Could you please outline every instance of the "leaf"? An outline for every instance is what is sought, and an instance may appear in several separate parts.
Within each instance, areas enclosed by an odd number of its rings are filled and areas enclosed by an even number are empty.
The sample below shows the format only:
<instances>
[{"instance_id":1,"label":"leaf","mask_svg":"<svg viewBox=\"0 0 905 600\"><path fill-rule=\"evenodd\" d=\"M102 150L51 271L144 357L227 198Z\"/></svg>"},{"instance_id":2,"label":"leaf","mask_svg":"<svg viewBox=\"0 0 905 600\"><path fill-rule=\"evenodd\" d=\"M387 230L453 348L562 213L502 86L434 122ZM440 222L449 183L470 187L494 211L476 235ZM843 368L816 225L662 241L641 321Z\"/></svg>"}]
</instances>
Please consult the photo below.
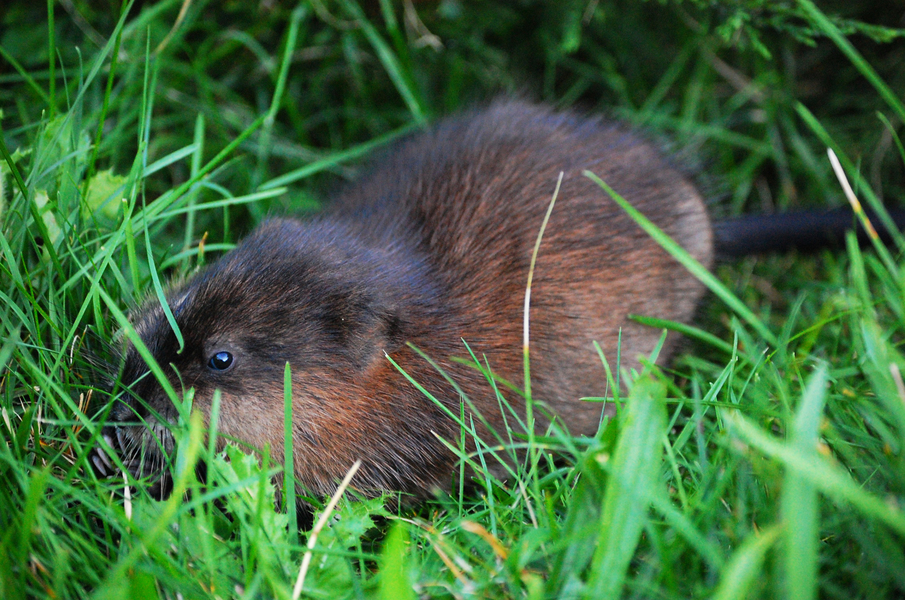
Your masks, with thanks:
<instances>
[{"instance_id":1,"label":"leaf","mask_svg":"<svg viewBox=\"0 0 905 600\"><path fill-rule=\"evenodd\" d=\"M385 540L381 554L381 560L379 596L382 600L415 600L416 597L410 577L412 566L408 558L410 554L410 542L408 532L403 521L396 521Z\"/></svg>"},{"instance_id":2,"label":"leaf","mask_svg":"<svg viewBox=\"0 0 905 600\"><path fill-rule=\"evenodd\" d=\"M243 534L252 538L260 553L261 560L271 564L275 561L288 566L290 555L290 548L287 536L288 517L283 513L277 512L276 490L269 476L263 471L258 459L255 455L245 453L235 445L227 445L223 454L214 459L218 476L227 483L236 484L244 480L250 482L225 497L228 511L245 522L247 526L242 528Z\"/></svg>"},{"instance_id":3,"label":"leaf","mask_svg":"<svg viewBox=\"0 0 905 600\"><path fill-rule=\"evenodd\" d=\"M341 598L349 596L356 587L359 577L355 575L355 568L350 565L350 559L344 556L349 549L359 544L362 536L374 528L373 515L388 516L385 506L386 497L355 501L341 500L328 521L326 527L318 534L317 542L313 549L314 558L312 570L308 574L305 584L306 593L316 597ZM314 524L320 519L320 511L313 518Z\"/></svg>"},{"instance_id":4,"label":"leaf","mask_svg":"<svg viewBox=\"0 0 905 600\"><path fill-rule=\"evenodd\" d=\"M35 193L34 202L43 221L47 229L50 239L44 241L47 243L56 245L61 240L62 231L58 224L55 214L54 206L50 201L46 190L39 190Z\"/></svg>"},{"instance_id":5,"label":"leaf","mask_svg":"<svg viewBox=\"0 0 905 600\"><path fill-rule=\"evenodd\" d=\"M119 215L122 204L121 200L124 196L127 177L114 174L111 168L99 172L91 179L82 214L87 218L96 213L109 220L115 220Z\"/></svg>"}]
</instances>

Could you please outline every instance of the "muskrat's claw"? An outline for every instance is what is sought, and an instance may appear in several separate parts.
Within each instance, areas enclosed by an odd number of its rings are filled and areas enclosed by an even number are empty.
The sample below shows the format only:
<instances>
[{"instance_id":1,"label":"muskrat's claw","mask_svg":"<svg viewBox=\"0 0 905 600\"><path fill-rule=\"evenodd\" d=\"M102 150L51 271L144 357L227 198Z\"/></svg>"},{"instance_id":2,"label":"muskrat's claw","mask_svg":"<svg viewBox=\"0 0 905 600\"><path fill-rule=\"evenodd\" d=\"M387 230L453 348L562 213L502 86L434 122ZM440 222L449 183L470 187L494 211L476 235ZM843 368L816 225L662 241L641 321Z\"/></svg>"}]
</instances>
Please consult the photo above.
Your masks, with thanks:
<instances>
[{"instance_id":1,"label":"muskrat's claw","mask_svg":"<svg viewBox=\"0 0 905 600\"><path fill-rule=\"evenodd\" d=\"M97 446L92 453L90 459L97 473L103 476L110 476L117 471L115 466L108 455L101 446ZM102 438L109 448L114 449L118 446L109 433L102 433Z\"/></svg>"},{"instance_id":2,"label":"muskrat's claw","mask_svg":"<svg viewBox=\"0 0 905 600\"><path fill-rule=\"evenodd\" d=\"M91 456L91 460L98 473L104 476L112 474L108 471L112 466L106 454L102 449L99 449Z\"/></svg>"}]
</instances>

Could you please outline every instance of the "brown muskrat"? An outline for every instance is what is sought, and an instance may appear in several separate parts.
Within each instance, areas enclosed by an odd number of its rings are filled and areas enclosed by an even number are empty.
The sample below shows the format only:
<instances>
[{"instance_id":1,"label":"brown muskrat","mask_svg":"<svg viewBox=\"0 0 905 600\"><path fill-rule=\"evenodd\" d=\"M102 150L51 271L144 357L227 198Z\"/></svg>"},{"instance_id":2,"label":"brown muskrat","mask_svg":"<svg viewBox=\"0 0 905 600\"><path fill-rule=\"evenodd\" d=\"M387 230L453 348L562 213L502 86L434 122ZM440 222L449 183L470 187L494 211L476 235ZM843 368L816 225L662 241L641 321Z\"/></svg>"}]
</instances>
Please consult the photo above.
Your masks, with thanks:
<instances>
[{"instance_id":1,"label":"brown muskrat","mask_svg":"<svg viewBox=\"0 0 905 600\"><path fill-rule=\"evenodd\" d=\"M461 428L452 416L462 412L462 396L436 368L444 370L466 396L465 423L476 410L483 419L473 418L479 435L486 440L506 423L496 392L482 372L452 357L483 356L496 376L523 387L522 323L524 297L533 247L561 171L562 185L539 251L531 293L530 348L532 394L574 434L593 435L600 422L602 404L579 399L606 394L606 375L592 342L599 342L608 357L616 357L619 340L623 367L633 367L656 347L662 332L630 321L630 313L689 322L705 288L633 222L583 170L593 171L705 265L713 263L712 232L703 198L689 178L653 145L622 124L519 102L503 102L444 122L403 142L318 217L310 220L274 219L265 222L219 261L169 291L168 302L185 342L183 351L158 302L151 302L132 317L135 329L176 390L195 388L194 407L208 418L214 389L223 391L218 431L262 449L267 444L277 464L283 459L284 366L292 367L294 460L297 479L313 494L329 494L357 458L364 462L353 484L370 495L390 489L423 496L436 487L447 488L457 460L440 439L458 440ZM112 409L112 422L175 421L176 410L134 347L128 345L122 379L132 392ZM116 434L126 465L137 474L148 473L134 458L142 447L159 468L161 451L153 441L155 432L168 452L173 438L159 422L151 428L119 425ZM497 386L517 415L524 416L524 399L501 384ZM406 379L387 357L425 388L437 404ZM678 340L669 336L659 358L667 361ZM414 348L436 362L432 366Z\"/></svg>"}]
</instances>

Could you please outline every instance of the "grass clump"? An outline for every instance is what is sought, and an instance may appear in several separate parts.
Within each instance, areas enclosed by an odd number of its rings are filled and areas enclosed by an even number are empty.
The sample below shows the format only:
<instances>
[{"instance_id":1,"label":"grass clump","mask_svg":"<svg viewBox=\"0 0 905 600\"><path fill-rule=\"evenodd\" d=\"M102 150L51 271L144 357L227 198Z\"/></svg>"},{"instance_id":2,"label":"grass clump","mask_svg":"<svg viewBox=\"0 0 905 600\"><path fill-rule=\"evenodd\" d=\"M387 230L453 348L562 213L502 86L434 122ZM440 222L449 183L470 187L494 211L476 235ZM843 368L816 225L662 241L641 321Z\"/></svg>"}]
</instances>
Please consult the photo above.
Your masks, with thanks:
<instances>
[{"instance_id":1,"label":"grass clump","mask_svg":"<svg viewBox=\"0 0 905 600\"><path fill-rule=\"evenodd\" d=\"M851 238L844 250L812 257L784 255L720 265L712 284L720 291L685 334L693 341L669 369L615 374L632 382L617 415L593 438L574 438L555 430L536 436L529 466L504 483L482 473L487 455L467 457L482 475L471 488L413 507L389 509L386 501L341 501L314 538L281 507L271 480L281 469L230 447L223 456L189 410L174 428L178 449L171 470L175 494L160 502L134 481L98 478L89 465L110 406L103 383L116 375L118 339L135 334L123 315L145 295L160 293L165 276L188 275L270 213L312 211L338 179L355 176L355 161L437 116L505 91L616 114L665 135L707 167L715 214L846 202L825 152L832 147L856 196L868 206L903 195L901 31L881 4L816 8L810 3L545 3L525 0L516 7L446 0L397 6L387 1L280 4L180 2L104 5L77 0L60 4L11 3L1 18L0 315L0 594L5 598L133 597L492 598L776 598L887 598L905 594L905 371L902 238L864 250ZM309 561L302 586L295 586L304 560ZM318 521L324 499L311 498Z\"/></svg>"}]
</instances>

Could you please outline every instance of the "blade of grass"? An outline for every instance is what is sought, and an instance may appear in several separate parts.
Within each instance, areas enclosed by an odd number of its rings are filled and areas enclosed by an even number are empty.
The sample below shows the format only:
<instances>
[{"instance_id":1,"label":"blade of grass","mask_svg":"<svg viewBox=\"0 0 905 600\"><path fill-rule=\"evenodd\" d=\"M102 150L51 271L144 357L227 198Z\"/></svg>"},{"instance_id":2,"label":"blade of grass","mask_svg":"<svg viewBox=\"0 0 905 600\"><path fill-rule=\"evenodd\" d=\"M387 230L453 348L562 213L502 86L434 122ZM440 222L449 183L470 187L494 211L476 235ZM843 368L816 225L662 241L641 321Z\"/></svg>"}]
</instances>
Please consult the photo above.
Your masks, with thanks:
<instances>
[{"instance_id":1,"label":"blade of grass","mask_svg":"<svg viewBox=\"0 0 905 600\"><path fill-rule=\"evenodd\" d=\"M133 567L147 552L156 547L156 540L163 535L166 529L172 526L173 521L183 507L183 496L188 488L191 479L195 476L193 468L183 468L175 473L172 493L164 503L156 524L149 530L141 533L140 542L134 545L131 550L115 564L91 596L96 599L117 598L122 581L130 576ZM190 467L195 464L203 446L203 435L204 429L201 414L195 411L190 418L189 436L186 444L180 448L178 454L180 463Z\"/></svg>"},{"instance_id":2,"label":"blade of grass","mask_svg":"<svg viewBox=\"0 0 905 600\"><path fill-rule=\"evenodd\" d=\"M905 535L905 515L901 509L866 491L858 484L852 480L850 475L841 468L818 456L802 456L795 446L786 444L767 434L745 417L737 413L727 413L724 418L732 433L764 454L782 463L784 467L793 471L828 496L838 501L845 501L867 517L883 522L901 535Z\"/></svg>"},{"instance_id":3,"label":"blade of grass","mask_svg":"<svg viewBox=\"0 0 905 600\"><path fill-rule=\"evenodd\" d=\"M539 457L534 445L535 429L534 402L531 391L530 356L530 311L532 284L536 262L543 237L559 193L564 173L560 172L555 188L539 230L529 263L528 277L525 291L523 311L523 343L522 350L523 358L525 401L525 414L529 447L529 471L532 475L532 482L536 485L536 470L539 463ZM539 497L539 490L535 489L534 491Z\"/></svg>"},{"instance_id":4,"label":"blade of grass","mask_svg":"<svg viewBox=\"0 0 905 600\"><path fill-rule=\"evenodd\" d=\"M423 126L427 120L420 102L416 96L414 86L406 75L399 61L390 48L364 14L356 2L344 2L343 4L362 29L365 36L377 54L377 56L412 115L417 125Z\"/></svg>"},{"instance_id":5,"label":"blade of grass","mask_svg":"<svg viewBox=\"0 0 905 600\"><path fill-rule=\"evenodd\" d=\"M813 485L793 470L785 474L781 499L781 510L784 526L784 567L787 598L797 600L808 600L816 598L818 574L819 510L818 491ZM792 427L791 445L803 456L817 455L818 431L825 402L828 371L825 364L821 364L809 380L803 395L802 401Z\"/></svg>"},{"instance_id":6,"label":"blade of grass","mask_svg":"<svg viewBox=\"0 0 905 600\"><path fill-rule=\"evenodd\" d=\"M593 173L589 171L584 171L584 175L596 183L643 229L674 258L684 266L700 281L755 329L761 337L774 347L778 343L775 335L766 325L714 276L702 265L691 256L687 251L674 241L609 186Z\"/></svg>"},{"instance_id":7,"label":"blade of grass","mask_svg":"<svg viewBox=\"0 0 905 600\"><path fill-rule=\"evenodd\" d=\"M409 577L409 572L412 567L409 535L405 523L398 519L393 525L383 544L380 573L379 596L380 600L416 600L416 595Z\"/></svg>"},{"instance_id":8,"label":"blade of grass","mask_svg":"<svg viewBox=\"0 0 905 600\"><path fill-rule=\"evenodd\" d=\"M418 124L412 124L400 128L343 151L331 154L331 155L277 177L261 185L258 189L262 191L286 185L305 178L311 175L325 170L339 163L355 159L370 154L374 150L418 129Z\"/></svg>"},{"instance_id":9,"label":"blade of grass","mask_svg":"<svg viewBox=\"0 0 905 600\"><path fill-rule=\"evenodd\" d=\"M21 65L1 44L0 46L0 57L3 57L17 72L28 85L38 94L45 105L49 105L50 101L49 95Z\"/></svg>"},{"instance_id":10,"label":"blade of grass","mask_svg":"<svg viewBox=\"0 0 905 600\"><path fill-rule=\"evenodd\" d=\"M876 114L878 119L881 121L888 132L896 147L899 153L900 160L905 164L905 148L895 128L886 116L882 113L878 111Z\"/></svg>"},{"instance_id":11,"label":"blade of grass","mask_svg":"<svg viewBox=\"0 0 905 600\"><path fill-rule=\"evenodd\" d=\"M162 369L137 333L125 314L118 308L117 302L96 282L95 286L113 317L123 330L123 334L133 345L169 398L176 404L178 396Z\"/></svg>"},{"instance_id":12,"label":"blade of grass","mask_svg":"<svg viewBox=\"0 0 905 600\"><path fill-rule=\"evenodd\" d=\"M905 105L887 85L841 32L817 7L811 0L798 0L799 5L809 17L815 26L831 39L857 69L877 91L886 102L896 113L900 120L905 121Z\"/></svg>"},{"instance_id":13,"label":"blade of grass","mask_svg":"<svg viewBox=\"0 0 905 600\"><path fill-rule=\"evenodd\" d=\"M350 468L332 496L327 505L323 510L320 517L309 535L305 553L292 592L292 600L298 600L303 590L306 577L313 555L312 551L316 544L318 536L332 516L335 508L362 464L361 460L356 460Z\"/></svg>"},{"instance_id":14,"label":"blade of grass","mask_svg":"<svg viewBox=\"0 0 905 600\"><path fill-rule=\"evenodd\" d=\"M596 599L617 598L621 596L628 569L646 522L649 504L655 493L655 488L660 470L667 420L665 400L666 388L662 383L649 376L642 376L634 382L630 391L625 425L621 432L611 463L597 536L597 548L592 559L590 578L582 596Z\"/></svg>"},{"instance_id":15,"label":"blade of grass","mask_svg":"<svg viewBox=\"0 0 905 600\"><path fill-rule=\"evenodd\" d=\"M0 154L6 162L23 198L28 199L28 194L27 187L20 173L18 168L9 152L5 142L5 137L2 125L2 119L0 119Z\"/></svg>"},{"instance_id":16,"label":"blade of grass","mask_svg":"<svg viewBox=\"0 0 905 600\"><path fill-rule=\"evenodd\" d=\"M184 339L180 328L173 313L173 308L166 297L155 263L151 246L149 229L145 227L144 232L146 256L148 263L153 285L154 292L158 300L160 306L176 338L178 345L177 354L181 354L184 348Z\"/></svg>"},{"instance_id":17,"label":"blade of grass","mask_svg":"<svg viewBox=\"0 0 905 600\"><path fill-rule=\"evenodd\" d=\"M852 208L855 215L868 235L877 253L881 258L889 272L898 279L899 275L898 267L888 250L882 242L877 232L868 218L850 185L838 158L832 148L828 148L827 153L833 169L843 190L844 194Z\"/></svg>"},{"instance_id":18,"label":"blade of grass","mask_svg":"<svg viewBox=\"0 0 905 600\"><path fill-rule=\"evenodd\" d=\"M283 503L289 522L288 533L291 544L297 543L298 527L295 488L294 447L293 404L292 377L290 363L286 362L284 372L284 379L283 383L284 391L284 419L283 423L284 431L284 444Z\"/></svg>"},{"instance_id":19,"label":"blade of grass","mask_svg":"<svg viewBox=\"0 0 905 600\"><path fill-rule=\"evenodd\" d=\"M191 215L195 212L231 206L235 206L250 203L283 195L287 192L287 188L272 188L267 190L246 195L227 198L222 200L205 202L201 205L180 207L165 211L158 214L150 220L155 222L168 219L181 214L187 214Z\"/></svg>"},{"instance_id":20,"label":"blade of grass","mask_svg":"<svg viewBox=\"0 0 905 600\"><path fill-rule=\"evenodd\" d=\"M195 151L192 155L190 165L190 177L195 179L202 165L203 157L205 128L205 121L203 113L199 113L196 117L195 122L193 140L193 144ZM196 210L194 205L197 203L200 186L194 186L188 191L185 211L187 215L185 222L185 228L183 242L183 247L187 249L191 246L194 239Z\"/></svg>"},{"instance_id":21,"label":"blade of grass","mask_svg":"<svg viewBox=\"0 0 905 600\"><path fill-rule=\"evenodd\" d=\"M117 72L119 53L122 40L122 27L117 27L114 37L115 41L111 54L111 60L100 114L97 119L97 126L92 147L92 152L87 164L87 173L83 184L81 193L82 197L87 197L89 186L94 174L104 125L110 106L110 100L115 76ZM134 0L129 0L122 7L119 21L124 23Z\"/></svg>"},{"instance_id":22,"label":"blade of grass","mask_svg":"<svg viewBox=\"0 0 905 600\"><path fill-rule=\"evenodd\" d=\"M190 144L159 159L147 166L142 170L141 177L146 178L176 162L184 158L197 152L199 148L194 144Z\"/></svg>"},{"instance_id":23,"label":"blade of grass","mask_svg":"<svg viewBox=\"0 0 905 600\"><path fill-rule=\"evenodd\" d=\"M818 137L826 147L832 149L843 168L845 173L849 174L854 180L857 187L878 218L892 235L899 251L905 251L905 237L901 233L881 201L861 175L859 171L854 164L836 143L823 126L807 107L799 102L795 107L796 111L805 123Z\"/></svg>"},{"instance_id":24,"label":"blade of grass","mask_svg":"<svg viewBox=\"0 0 905 600\"><path fill-rule=\"evenodd\" d=\"M728 354L733 354L733 346L716 336L701 329L684 323L639 315L630 314L629 319L644 325L659 329L666 329L677 332L688 338L696 339Z\"/></svg>"},{"instance_id":25,"label":"blade of grass","mask_svg":"<svg viewBox=\"0 0 905 600\"><path fill-rule=\"evenodd\" d=\"M297 46L299 29L302 21L308 16L308 6L300 3L292 12L275 87L266 118L261 129L257 155L257 163L255 177L252 184L253 188L257 187L263 180L266 164L270 154L272 134L276 115L280 107L286 84L293 55Z\"/></svg>"},{"instance_id":26,"label":"blade of grass","mask_svg":"<svg viewBox=\"0 0 905 600\"><path fill-rule=\"evenodd\" d=\"M851 286L856 294L858 310L851 314L852 330L859 333L855 338L858 353L866 359L861 362L861 369L871 383L878 401L884 405L890 416L898 426L899 431L905 431L905 402L900 398L896 382L890 368L905 367L905 358L889 340L889 335L881 325L874 304L876 300L869 285L868 274L865 268L865 256L858 245L854 235L851 231L846 239L848 251ZM877 431L892 448L901 448L903 444L901 436ZM895 277L891 285L896 286L902 281Z\"/></svg>"},{"instance_id":27,"label":"blade of grass","mask_svg":"<svg viewBox=\"0 0 905 600\"><path fill-rule=\"evenodd\" d=\"M656 493L650 499L652 507L663 516L665 520L675 532L682 536L696 552L703 557L714 570L720 570L726 562L718 545L709 540L682 511L678 510L668 498L663 493Z\"/></svg>"},{"instance_id":28,"label":"blade of grass","mask_svg":"<svg viewBox=\"0 0 905 600\"><path fill-rule=\"evenodd\" d=\"M56 112L56 75L55 70L57 55L55 41L55 29L54 10L55 0L47 0L47 5L48 19L47 23L48 35L48 52L49 90L48 94L49 98L48 111L49 119L54 119Z\"/></svg>"},{"instance_id":29,"label":"blade of grass","mask_svg":"<svg viewBox=\"0 0 905 600\"><path fill-rule=\"evenodd\" d=\"M755 586L762 581L762 565L767 552L779 538L782 529L778 526L773 526L761 532L750 534L748 538L734 554L723 573L716 591L713 596L713 600L742 600L753 596Z\"/></svg>"}]
</instances>

